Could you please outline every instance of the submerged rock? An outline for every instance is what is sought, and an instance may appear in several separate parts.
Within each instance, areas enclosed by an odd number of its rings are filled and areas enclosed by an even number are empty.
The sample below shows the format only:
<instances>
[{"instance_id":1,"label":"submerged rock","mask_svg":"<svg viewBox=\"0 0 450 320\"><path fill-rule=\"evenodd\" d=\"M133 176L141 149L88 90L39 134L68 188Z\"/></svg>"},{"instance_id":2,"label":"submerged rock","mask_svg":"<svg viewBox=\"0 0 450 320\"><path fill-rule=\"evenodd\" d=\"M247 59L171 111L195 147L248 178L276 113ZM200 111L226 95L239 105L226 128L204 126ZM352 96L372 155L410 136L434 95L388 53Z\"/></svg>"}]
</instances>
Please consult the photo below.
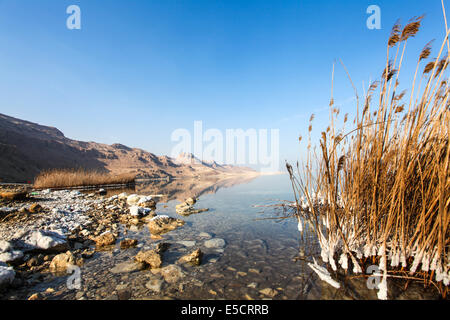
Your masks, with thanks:
<instances>
[{"instance_id":1,"label":"submerged rock","mask_svg":"<svg viewBox=\"0 0 450 320\"><path fill-rule=\"evenodd\" d=\"M147 226L149 230L152 234L157 235L165 233L173 230L181 226L185 223L183 220L173 218L166 216L160 215L162 216L157 216L153 218L149 221Z\"/></svg>"},{"instance_id":2,"label":"submerged rock","mask_svg":"<svg viewBox=\"0 0 450 320\"><path fill-rule=\"evenodd\" d=\"M42 211L43 209L41 205L34 203L36 204L31 205L28 210L31 213L38 213Z\"/></svg>"},{"instance_id":3,"label":"submerged rock","mask_svg":"<svg viewBox=\"0 0 450 320\"><path fill-rule=\"evenodd\" d=\"M214 239L206 240L204 243L205 247L210 248L217 248L219 249L224 247L225 245L225 240L224 240L220 238L216 238Z\"/></svg>"},{"instance_id":4,"label":"submerged rock","mask_svg":"<svg viewBox=\"0 0 450 320\"><path fill-rule=\"evenodd\" d=\"M120 242L120 247L121 249L125 249L133 247L137 247L136 246L138 243L139 242L135 239L124 239L124 240Z\"/></svg>"},{"instance_id":5,"label":"submerged rock","mask_svg":"<svg viewBox=\"0 0 450 320\"><path fill-rule=\"evenodd\" d=\"M139 271L144 269L145 268L145 264L133 261L128 261L120 263L119 263L113 267L110 271L114 274L125 273L130 273Z\"/></svg>"}]
</instances>

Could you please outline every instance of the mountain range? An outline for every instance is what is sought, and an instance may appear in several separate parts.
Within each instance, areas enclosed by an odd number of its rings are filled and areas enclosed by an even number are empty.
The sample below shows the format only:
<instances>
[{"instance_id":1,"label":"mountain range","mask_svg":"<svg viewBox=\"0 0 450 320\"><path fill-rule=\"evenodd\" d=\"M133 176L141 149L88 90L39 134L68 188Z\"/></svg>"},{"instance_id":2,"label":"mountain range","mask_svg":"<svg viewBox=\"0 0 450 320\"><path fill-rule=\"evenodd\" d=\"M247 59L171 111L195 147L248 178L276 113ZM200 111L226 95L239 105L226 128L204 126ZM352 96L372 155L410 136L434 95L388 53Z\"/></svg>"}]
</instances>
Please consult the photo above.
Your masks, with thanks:
<instances>
[{"instance_id":1,"label":"mountain range","mask_svg":"<svg viewBox=\"0 0 450 320\"><path fill-rule=\"evenodd\" d=\"M241 175L257 175L256 171L250 168L227 165L221 165L214 162L201 161L193 155L188 153L182 153L176 159L166 156L159 156L141 149L128 147L118 143L110 145L100 143L79 141L68 138L57 128L46 126L0 114L0 182L32 182L41 171L51 169L64 169L81 168L109 172L113 174L119 174L132 172L136 174L138 178L164 178Z\"/></svg>"}]
</instances>

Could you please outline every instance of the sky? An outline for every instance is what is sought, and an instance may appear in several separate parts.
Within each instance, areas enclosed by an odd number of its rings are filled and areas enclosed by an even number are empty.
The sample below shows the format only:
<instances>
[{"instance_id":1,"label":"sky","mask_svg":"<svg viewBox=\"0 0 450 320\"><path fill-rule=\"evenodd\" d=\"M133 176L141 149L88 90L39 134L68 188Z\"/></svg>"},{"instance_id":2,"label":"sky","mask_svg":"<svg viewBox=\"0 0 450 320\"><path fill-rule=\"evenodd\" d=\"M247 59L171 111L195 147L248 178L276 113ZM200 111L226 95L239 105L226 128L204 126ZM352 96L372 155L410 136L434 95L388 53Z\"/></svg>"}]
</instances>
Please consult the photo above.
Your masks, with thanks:
<instances>
[{"instance_id":1,"label":"sky","mask_svg":"<svg viewBox=\"0 0 450 320\"><path fill-rule=\"evenodd\" d=\"M278 129L280 141L280 162L296 160L305 148L297 142L299 135L306 136L310 114L316 114L314 126L318 134L327 127L333 61L343 60L361 96L366 85L380 76L386 61L386 43L392 26L399 19L406 24L411 17L426 14L421 32L408 43L404 70L405 87L413 73L419 52L429 40L437 39L431 56L436 55L445 32L440 0L370 0L327 1L307 0L79 0L0 0L0 113L45 125L57 127L69 138L110 144L119 143L144 149L159 155L170 154L175 144L170 138L174 130L181 128L194 132L194 121L202 121L204 130L215 128L224 133L228 129ZM356 109L353 90L339 61L335 73L334 98L342 113L354 114ZM69 16L65 11L69 5L78 5L81 10L81 30L69 30L65 24ZM369 30L365 24L370 15L366 11L371 4L381 8L381 29Z\"/></svg>"}]
</instances>

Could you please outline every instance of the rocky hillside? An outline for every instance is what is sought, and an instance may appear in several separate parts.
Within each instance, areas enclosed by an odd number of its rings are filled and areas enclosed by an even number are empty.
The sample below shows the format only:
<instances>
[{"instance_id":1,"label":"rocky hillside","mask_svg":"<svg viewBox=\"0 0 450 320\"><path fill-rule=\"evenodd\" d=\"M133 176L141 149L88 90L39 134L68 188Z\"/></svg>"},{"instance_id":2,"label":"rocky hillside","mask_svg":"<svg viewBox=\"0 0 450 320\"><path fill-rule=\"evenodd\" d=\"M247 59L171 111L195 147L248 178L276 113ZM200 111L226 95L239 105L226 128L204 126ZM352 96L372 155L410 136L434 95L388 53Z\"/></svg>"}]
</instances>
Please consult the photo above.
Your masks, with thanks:
<instances>
[{"instance_id":1,"label":"rocky hillside","mask_svg":"<svg viewBox=\"0 0 450 320\"><path fill-rule=\"evenodd\" d=\"M176 159L165 156L158 156L143 150L119 144L108 145L92 142L83 142L66 138L62 132L55 128L41 125L0 114L0 182L23 182L32 181L37 174L43 170L55 168L84 168L110 172L115 174L131 172L136 172L140 178L166 177L226 175L247 174L256 174L253 170L248 168L228 166L222 166L215 163L202 162L191 155L183 154Z\"/></svg>"}]
</instances>

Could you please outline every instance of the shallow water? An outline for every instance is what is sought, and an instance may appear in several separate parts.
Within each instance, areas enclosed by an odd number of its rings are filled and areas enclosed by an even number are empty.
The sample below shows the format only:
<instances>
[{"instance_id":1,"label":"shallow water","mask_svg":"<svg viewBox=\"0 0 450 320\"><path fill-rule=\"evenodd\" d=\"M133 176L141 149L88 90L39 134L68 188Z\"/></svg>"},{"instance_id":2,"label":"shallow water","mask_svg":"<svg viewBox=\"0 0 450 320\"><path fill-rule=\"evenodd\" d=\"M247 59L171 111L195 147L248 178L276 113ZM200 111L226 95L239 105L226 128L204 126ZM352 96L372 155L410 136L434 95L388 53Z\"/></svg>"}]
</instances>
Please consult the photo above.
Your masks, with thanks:
<instances>
[{"instance_id":1,"label":"shallow water","mask_svg":"<svg viewBox=\"0 0 450 320\"><path fill-rule=\"evenodd\" d=\"M136 194L161 195L156 212L185 220L185 225L164 235L162 240L152 240L146 226L121 226L121 238L131 238L139 240L139 247L120 251L118 245L114 249L98 252L81 267L82 288L69 291L66 284L67 276L45 278L43 282L33 288L34 292L43 291L49 287L56 288L55 299L111 299L117 297L117 292L126 290L132 299L161 299L165 298L190 299L376 299L376 291L367 289L365 279L346 280L338 291L319 279L306 264L319 254L317 241L307 228L302 235L298 232L296 219L272 219L284 215L280 211L270 207L255 207L255 205L279 204L281 200L293 200L288 175L260 176L256 178L221 181L182 180L167 182L158 181L136 186ZM203 263L197 267L182 267L183 277L173 283L164 282L160 292L154 292L145 286L151 280L161 280L160 276L148 270L124 273L110 272L117 264L131 261L140 250L149 249L159 242L171 243L170 249L163 254L163 267L175 263L181 256L199 248L204 252ZM185 217L179 216L174 207L189 196L200 197L195 208L209 208L209 211ZM395 295L397 299L435 298L433 294L424 293L411 287L406 293L400 292ZM216 249L204 247L208 237L225 239L225 247Z\"/></svg>"}]
</instances>

